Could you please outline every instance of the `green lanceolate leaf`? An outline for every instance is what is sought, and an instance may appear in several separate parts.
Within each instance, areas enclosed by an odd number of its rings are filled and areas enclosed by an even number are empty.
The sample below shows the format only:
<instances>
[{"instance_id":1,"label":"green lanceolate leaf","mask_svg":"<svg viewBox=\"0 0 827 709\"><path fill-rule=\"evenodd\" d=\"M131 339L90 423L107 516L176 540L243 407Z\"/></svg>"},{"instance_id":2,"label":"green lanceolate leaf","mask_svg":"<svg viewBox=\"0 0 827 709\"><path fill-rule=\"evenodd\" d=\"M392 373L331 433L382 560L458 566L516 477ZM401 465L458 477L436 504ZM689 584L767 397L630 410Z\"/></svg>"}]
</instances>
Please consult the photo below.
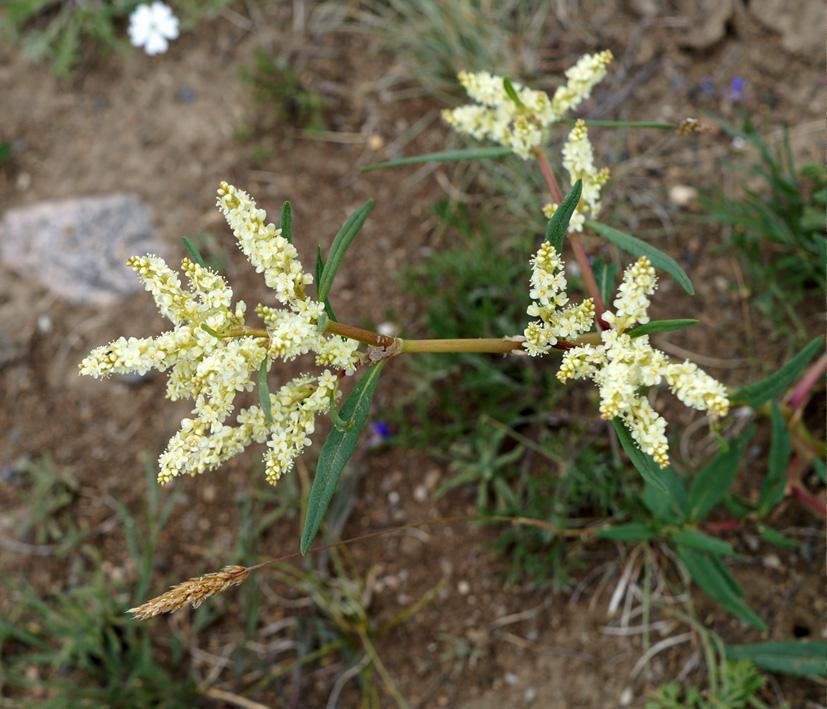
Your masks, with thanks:
<instances>
[{"instance_id":1,"label":"green lanceolate leaf","mask_svg":"<svg viewBox=\"0 0 827 709\"><path fill-rule=\"evenodd\" d=\"M819 641L771 641L739 646L725 646L725 655L731 659L749 659L756 666L770 671L799 676L811 675L823 677L825 672L825 658L827 658L827 643Z\"/></svg>"},{"instance_id":2,"label":"green lanceolate leaf","mask_svg":"<svg viewBox=\"0 0 827 709\"><path fill-rule=\"evenodd\" d=\"M606 263L603 258L596 258L593 264L593 271L603 303L609 303L614 289L615 279L618 268L618 264L614 262Z\"/></svg>"},{"instance_id":3,"label":"green lanceolate leaf","mask_svg":"<svg viewBox=\"0 0 827 709\"><path fill-rule=\"evenodd\" d=\"M691 487L689 496L690 520L703 520L711 508L725 497L736 476L739 464L747 445L757 429L752 425L734 441L730 444L728 450L717 454L697 475Z\"/></svg>"},{"instance_id":4,"label":"green lanceolate leaf","mask_svg":"<svg viewBox=\"0 0 827 709\"><path fill-rule=\"evenodd\" d=\"M366 220L374 205L373 200L369 200L351 214L333 240L327 262L323 264L320 277L317 282L319 300L324 301L328 298L329 292L338 269L342 262L348 248Z\"/></svg>"},{"instance_id":5,"label":"green lanceolate leaf","mask_svg":"<svg viewBox=\"0 0 827 709\"><path fill-rule=\"evenodd\" d=\"M686 328L698 323L700 321L693 319L678 319L674 320L670 320L652 321L627 332L632 339L645 335L681 329Z\"/></svg>"},{"instance_id":6,"label":"green lanceolate leaf","mask_svg":"<svg viewBox=\"0 0 827 709\"><path fill-rule=\"evenodd\" d=\"M505 91L508 96L519 108L524 109L526 108L520 99L509 77L504 77L503 82L503 86Z\"/></svg>"},{"instance_id":7,"label":"green lanceolate leaf","mask_svg":"<svg viewBox=\"0 0 827 709\"><path fill-rule=\"evenodd\" d=\"M789 431L785 420L775 400L771 402L772 413L771 417L772 433L772 439L769 458L769 468L767 476L762 483L758 507L759 514L764 517L777 505L784 499L787 475L787 471L792 453Z\"/></svg>"},{"instance_id":8,"label":"green lanceolate leaf","mask_svg":"<svg viewBox=\"0 0 827 709\"><path fill-rule=\"evenodd\" d=\"M553 215L549 223L546 234L545 239L550 242L559 255L561 252L564 239L571 218L581 197L582 191L582 180L578 179L575 183L571 191L563 200Z\"/></svg>"},{"instance_id":9,"label":"green lanceolate leaf","mask_svg":"<svg viewBox=\"0 0 827 709\"><path fill-rule=\"evenodd\" d=\"M403 165L433 162L445 162L480 159L486 159L503 157L512 154L512 150L505 147L484 147L478 148L442 151L405 158L399 160L375 164L360 169L364 172Z\"/></svg>"},{"instance_id":10,"label":"green lanceolate leaf","mask_svg":"<svg viewBox=\"0 0 827 709\"><path fill-rule=\"evenodd\" d=\"M292 244L292 209L289 201L285 201L282 208L281 213L280 220L281 236L287 240L288 242Z\"/></svg>"},{"instance_id":11,"label":"green lanceolate leaf","mask_svg":"<svg viewBox=\"0 0 827 709\"><path fill-rule=\"evenodd\" d=\"M680 529L672 532L670 536L675 542L689 548L700 551L723 555L736 556L735 552L730 544L693 529Z\"/></svg>"},{"instance_id":12,"label":"green lanceolate leaf","mask_svg":"<svg viewBox=\"0 0 827 709\"><path fill-rule=\"evenodd\" d=\"M317 285L317 297L318 295L318 285L320 282L324 266L324 262L320 245L317 249L317 258L315 266L315 281ZM333 312L330 304L329 299L324 299L325 310L328 317L335 322L339 322L338 321Z\"/></svg>"},{"instance_id":13,"label":"green lanceolate leaf","mask_svg":"<svg viewBox=\"0 0 827 709\"><path fill-rule=\"evenodd\" d=\"M786 548L789 547L796 547L800 545L799 542L786 538L775 530L765 525L758 525L758 531L761 537L773 545Z\"/></svg>"},{"instance_id":14,"label":"green lanceolate leaf","mask_svg":"<svg viewBox=\"0 0 827 709\"><path fill-rule=\"evenodd\" d=\"M754 627L764 630L768 627L756 613L744 604L740 597L743 593L726 569L722 564L716 563L717 557L678 545L677 550L679 556L687 568L693 580L703 592L733 615Z\"/></svg>"},{"instance_id":15,"label":"green lanceolate leaf","mask_svg":"<svg viewBox=\"0 0 827 709\"><path fill-rule=\"evenodd\" d=\"M688 511L688 496L682 480L670 466L659 471L659 477L666 490L647 484L641 496L641 500L655 519L665 524L674 525L681 525L686 522Z\"/></svg>"},{"instance_id":16,"label":"green lanceolate leaf","mask_svg":"<svg viewBox=\"0 0 827 709\"><path fill-rule=\"evenodd\" d=\"M694 294L694 288L688 276L678 264L672 258L653 246L635 237L608 226L604 224L587 220L584 224L618 247L637 257L646 256L654 267L664 271L673 277L688 294Z\"/></svg>"},{"instance_id":17,"label":"green lanceolate leaf","mask_svg":"<svg viewBox=\"0 0 827 709\"><path fill-rule=\"evenodd\" d=\"M661 479L661 473L660 469L653 459L639 448L632 438L631 434L618 417L615 417L612 422L621 444L630 460L646 482L661 492L667 492L666 487Z\"/></svg>"},{"instance_id":18,"label":"green lanceolate leaf","mask_svg":"<svg viewBox=\"0 0 827 709\"><path fill-rule=\"evenodd\" d=\"M203 268L206 268L205 262L197 249L193 243L186 237L182 237L182 240L193 262Z\"/></svg>"},{"instance_id":19,"label":"green lanceolate leaf","mask_svg":"<svg viewBox=\"0 0 827 709\"><path fill-rule=\"evenodd\" d=\"M262 362L259 371L258 385L260 405L267 421L271 424L273 423L270 393L267 381L268 365L270 356L266 356Z\"/></svg>"},{"instance_id":20,"label":"green lanceolate leaf","mask_svg":"<svg viewBox=\"0 0 827 709\"><path fill-rule=\"evenodd\" d=\"M335 403L335 390L331 390L330 395L330 402L329 411L332 422L336 429L345 432L352 430L355 426L355 419L351 419L350 421L344 421L336 410Z\"/></svg>"},{"instance_id":21,"label":"green lanceolate leaf","mask_svg":"<svg viewBox=\"0 0 827 709\"><path fill-rule=\"evenodd\" d=\"M648 525L640 523L627 523L606 529L598 530L597 535L602 538L625 542L644 541L657 537L658 531Z\"/></svg>"},{"instance_id":22,"label":"green lanceolate leaf","mask_svg":"<svg viewBox=\"0 0 827 709\"><path fill-rule=\"evenodd\" d=\"M757 408L770 399L784 391L791 384L813 357L823 344L823 337L818 337L813 340L791 360L779 370L762 381L742 388L730 397L733 402L745 404L753 408Z\"/></svg>"},{"instance_id":23,"label":"green lanceolate leaf","mask_svg":"<svg viewBox=\"0 0 827 709\"><path fill-rule=\"evenodd\" d=\"M380 372L384 362L379 362L373 365L354 388L341 410L341 419L354 422L354 426L349 430L333 429L328 437L320 454L315 477L310 494L307 512L301 539L300 551L303 555L307 552L315 537L337 486L342 470L354 451L360 434L366 422Z\"/></svg>"}]
</instances>

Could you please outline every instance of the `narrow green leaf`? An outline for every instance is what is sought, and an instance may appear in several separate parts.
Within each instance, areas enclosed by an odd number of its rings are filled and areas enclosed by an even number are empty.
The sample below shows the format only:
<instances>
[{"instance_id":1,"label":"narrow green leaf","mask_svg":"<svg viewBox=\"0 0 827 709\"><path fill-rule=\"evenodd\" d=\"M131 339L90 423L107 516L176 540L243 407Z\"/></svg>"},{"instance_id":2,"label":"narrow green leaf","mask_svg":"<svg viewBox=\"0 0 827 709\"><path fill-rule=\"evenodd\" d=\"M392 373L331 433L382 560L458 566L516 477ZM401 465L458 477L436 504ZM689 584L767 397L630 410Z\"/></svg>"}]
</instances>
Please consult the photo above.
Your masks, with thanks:
<instances>
[{"instance_id":1,"label":"narrow green leaf","mask_svg":"<svg viewBox=\"0 0 827 709\"><path fill-rule=\"evenodd\" d=\"M320 245L317 248L317 257L315 267L315 280L317 287L317 298L318 296L318 288L324 268L324 261ZM324 299L325 311L328 317L335 322L338 322L338 320L333 312L328 298Z\"/></svg>"},{"instance_id":2,"label":"narrow green leaf","mask_svg":"<svg viewBox=\"0 0 827 709\"><path fill-rule=\"evenodd\" d=\"M433 162L445 162L480 159L498 158L512 154L512 150L505 147L483 147L466 149L442 151L405 158L398 160L366 166L360 169L364 172L403 165Z\"/></svg>"},{"instance_id":3,"label":"narrow green leaf","mask_svg":"<svg viewBox=\"0 0 827 709\"><path fill-rule=\"evenodd\" d=\"M796 547L800 545L797 541L786 538L775 530L763 524L758 526L759 534L768 542L776 546L788 548L789 547Z\"/></svg>"},{"instance_id":4,"label":"narrow green leaf","mask_svg":"<svg viewBox=\"0 0 827 709\"><path fill-rule=\"evenodd\" d=\"M820 458L813 458L812 461L813 467L817 475L823 484L827 484L827 466L825 463L825 461Z\"/></svg>"},{"instance_id":5,"label":"narrow green leaf","mask_svg":"<svg viewBox=\"0 0 827 709\"><path fill-rule=\"evenodd\" d=\"M354 388L341 410L341 419L352 420L356 423L351 430L344 431L334 428L329 435L320 454L314 479L309 498L307 513L302 534L300 548L302 555L306 554L316 535L337 486L342 470L354 451L360 434L366 422L380 372L384 362L379 362L373 365Z\"/></svg>"},{"instance_id":6,"label":"narrow green leaf","mask_svg":"<svg viewBox=\"0 0 827 709\"><path fill-rule=\"evenodd\" d=\"M568 225L581 197L582 191L582 180L578 179L573 186L571 191L563 200L553 215L549 223L546 234L545 239L550 242L559 255L561 253L564 239L567 232Z\"/></svg>"},{"instance_id":7,"label":"narrow green leaf","mask_svg":"<svg viewBox=\"0 0 827 709\"><path fill-rule=\"evenodd\" d=\"M208 325L205 323L201 323L199 327L213 336L217 338L219 338L220 337L217 331L216 331Z\"/></svg>"},{"instance_id":8,"label":"narrow green leaf","mask_svg":"<svg viewBox=\"0 0 827 709\"><path fill-rule=\"evenodd\" d=\"M688 497L683 481L670 466L660 470L660 478L666 488L665 492L647 483L641 496L641 500L656 520L672 525L680 525L685 523L688 511Z\"/></svg>"},{"instance_id":9,"label":"narrow green leaf","mask_svg":"<svg viewBox=\"0 0 827 709\"><path fill-rule=\"evenodd\" d=\"M757 408L770 399L784 391L795 379L821 347L823 343L823 337L818 337L813 340L793 358L779 370L760 382L746 386L736 392L730 397L733 402L742 403L753 408Z\"/></svg>"},{"instance_id":10,"label":"narrow green leaf","mask_svg":"<svg viewBox=\"0 0 827 709\"><path fill-rule=\"evenodd\" d=\"M640 523L629 523L612 527L608 529L598 530L597 535L602 538L625 542L644 541L657 537L658 531L646 524Z\"/></svg>"},{"instance_id":11,"label":"narrow green leaf","mask_svg":"<svg viewBox=\"0 0 827 709\"><path fill-rule=\"evenodd\" d=\"M677 549L678 555L686 566L693 580L703 592L733 615L756 628L766 630L767 626L756 613L746 606L732 589L731 581L722 574L719 566L713 562L713 557L707 554L694 551L679 545Z\"/></svg>"},{"instance_id":12,"label":"narrow green leaf","mask_svg":"<svg viewBox=\"0 0 827 709\"><path fill-rule=\"evenodd\" d=\"M599 257L593 262L593 270L601 297L604 303L609 303L614 289L616 275L618 268L618 264L614 262L609 263L605 262L603 258Z\"/></svg>"},{"instance_id":13,"label":"narrow green leaf","mask_svg":"<svg viewBox=\"0 0 827 709\"><path fill-rule=\"evenodd\" d=\"M287 240L288 242L292 244L292 208L289 201L285 201L282 208L281 213L280 220L281 236Z\"/></svg>"},{"instance_id":14,"label":"narrow green leaf","mask_svg":"<svg viewBox=\"0 0 827 709\"><path fill-rule=\"evenodd\" d=\"M503 86L505 91L508 96L519 108L524 109L526 108L520 99L509 77L504 77L503 82Z\"/></svg>"},{"instance_id":15,"label":"narrow green leaf","mask_svg":"<svg viewBox=\"0 0 827 709\"><path fill-rule=\"evenodd\" d=\"M270 357L266 355L260 366L258 382L259 398L262 411L268 423L273 424L270 393L267 381L268 365Z\"/></svg>"},{"instance_id":16,"label":"narrow green leaf","mask_svg":"<svg viewBox=\"0 0 827 709\"><path fill-rule=\"evenodd\" d=\"M675 542L689 548L695 549L699 551L732 556L737 555L729 543L692 529L680 529L672 532L670 536Z\"/></svg>"},{"instance_id":17,"label":"narrow green leaf","mask_svg":"<svg viewBox=\"0 0 827 709\"><path fill-rule=\"evenodd\" d=\"M319 301L325 301L328 297L335 276L348 248L359 231L373 208L374 203L371 198L351 214L333 240L327 262L323 264L322 272L317 282Z\"/></svg>"},{"instance_id":18,"label":"narrow green leaf","mask_svg":"<svg viewBox=\"0 0 827 709\"><path fill-rule=\"evenodd\" d=\"M686 328L698 323L700 321L693 319L678 319L672 320L651 321L643 325L638 326L627 333L632 339L645 335L656 333L676 330Z\"/></svg>"},{"instance_id":19,"label":"narrow green leaf","mask_svg":"<svg viewBox=\"0 0 827 709\"><path fill-rule=\"evenodd\" d=\"M652 458L641 450L633 440L629 431L618 417L615 417L612 422L621 444L630 460L646 482L662 492L666 492L667 489L661 478L661 470Z\"/></svg>"},{"instance_id":20,"label":"narrow green leaf","mask_svg":"<svg viewBox=\"0 0 827 709\"><path fill-rule=\"evenodd\" d=\"M789 431L785 420L779 409L777 402L773 399L771 403L772 412L771 416L772 438L770 448L768 472L762 483L759 500L758 511L762 518L784 499L788 468L792 452Z\"/></svg>"},{"instance_id":21,"label":"narrow green leaf","mask_svg":"<svg viewBox=\"0 0 827 709\"><path fill-rule=\"evenodd\" d=\"M199 252L193 243L186 237L182 237L182 240L186 248L190 255L192 261L201 267L206 268L205 263Z\"/></svg>"},{"instance_id":22,"label":"narrow green leaf","mask_svg":"<svg viewBox=\"0 0 827 709\"><path fill-rule=\"evenodd\" d=\"M684 290L691 295L694 294L694 288L688 276L678 264L672 258L653 246L635 237L608 226L604 224L587 220L584 224L618 247L638 257L647 256L654 267L664 271L673 277Z\"/></svg>"},{"instance_id":23,"label":"narrow green leaf","mask_svg":"<svg viewBox=\"0 0 827 709\"><path fill-rule=\"evenodd\" d=\"M689 497L690 515L691 520L703 520L711 508L725 497L736 476L739 464L748 443L756 431L756 426L752 425L730 444L727 451L719 452L697 475L690 489Z\"/></svg>"},{"instance_id":24,"label":"narrow green leaf","mask_svg":"<svg viewBox=\"0 0 827 709\"><path fill-rule=\"evenodd\" d=\"M825 663L827 659L827 642L819 641L780 641L771 641L739 646L725 646L725 653L728 659L747 659L760 668L771 671L785 674L802 676L811 675L823 678L825 674Z\"/></svg>"},{"instance_id":25,"label":"narrow green leaf","mask_svg":"<svg viewBox=\"0 0 827 709\"><path fill-rule=\"evenodd\" d=\"M355 419L351 419L350 421L346 421L340 417L339 413L336 411L335 400L335 390L330 390L330 400L329 411L333 425L339 430L345 432L352 430L355 426Z\"/></svg>"}]
</instances>

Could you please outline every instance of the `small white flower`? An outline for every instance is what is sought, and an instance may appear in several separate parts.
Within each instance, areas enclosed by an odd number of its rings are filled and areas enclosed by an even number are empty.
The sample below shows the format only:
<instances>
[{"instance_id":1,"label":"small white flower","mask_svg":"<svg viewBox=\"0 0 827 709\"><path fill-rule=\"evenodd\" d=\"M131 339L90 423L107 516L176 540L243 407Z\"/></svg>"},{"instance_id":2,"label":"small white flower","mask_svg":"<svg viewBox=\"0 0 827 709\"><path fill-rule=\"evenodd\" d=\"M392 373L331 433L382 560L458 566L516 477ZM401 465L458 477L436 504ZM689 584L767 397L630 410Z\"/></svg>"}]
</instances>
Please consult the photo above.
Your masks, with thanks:
<instances>
[{"instance_id":1,"label":"small white flower","mask_svg":"<svg viewBox=\"0 0 827 709\"><path fill-rule=\"evenodd\" d=\"M167 4L157 1L150 5L144 4L138 6L131 14L128 32L132 45L138 47L143 47L148 56L166 52L170 41L177 38L179 34L179 21Z\"/></svg>"}]
</instances>

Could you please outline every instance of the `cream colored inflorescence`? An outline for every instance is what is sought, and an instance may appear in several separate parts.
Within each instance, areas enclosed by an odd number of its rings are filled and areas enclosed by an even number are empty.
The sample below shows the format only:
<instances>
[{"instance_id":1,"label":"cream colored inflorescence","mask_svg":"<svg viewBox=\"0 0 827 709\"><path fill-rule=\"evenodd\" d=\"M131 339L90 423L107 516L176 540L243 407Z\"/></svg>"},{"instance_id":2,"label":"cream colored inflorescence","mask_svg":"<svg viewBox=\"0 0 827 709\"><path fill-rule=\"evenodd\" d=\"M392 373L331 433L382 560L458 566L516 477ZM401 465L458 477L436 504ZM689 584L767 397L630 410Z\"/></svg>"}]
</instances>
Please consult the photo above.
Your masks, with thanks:
<instances>
[{"instance_id":1,"label":"cream colored inflorescence","mask_svg":"<svg viewBox=\"0 0 827 709\"><path fill-rule=\"evenodd\" d=\"M246 193L222 182L217 203L239 241L240 248L286 308L280 309L259 305L256 311L266 324L268 338L245 333L246 304L241 300L232 307L232 291L221 276L184 258L182 268L190 287L183 290L178 275L156 256L134 257L127 263L139 274L161 313L171 320L174 329L153 338L123 338L96 349L80 363L80 373L98 378L116 373L168 371L167 396L170 400L194 399L193 418L183 418L181 430L173 436L159 460L159 481L165 482L182 473L197 474L220 465L254 442L268 444L264 469L271 484L292 467L294 459L310 442L316 413L328 411L332 395L338 395L337 376L327 369L320 375L297 377L270 395L271 422L259 405L240 410L233 425L225 423L234 410L235 394L255 388L251 376L266 360L268 369L276 358L288 361L309 351L316 354L316 364L352 374L359 360L358 342L317 332L324 305L306 296L303 289L314 279L303 271L294 247L286 240Z\"/></svg>"},{"instance_id":2,"label":"cream colored inflorescence","mask_svg":"<svg viewBox=\"0 0 827 709\"><path fill-rule=\"evenodd\" d=\"M589 298L579 305L564 307L569 300L565 291L567 282L563 273L563 262L550 242L545 241L531 261L532 269L530 296L533 302L528 307L527 312L530 316L540 318L529 324L524 332L525 340L524 347L531 356L538 356L547 352L560 340L569 340L589 330L592 324L595 312L593 301Z\"/></svg>"},{"instance_id":3,"label":"cream colored inflorescence","mask_svg":"<svg viewBox=\"0 0 827 709\"><path fill-rule=\"evenodd\" d=\"M633 337L626 331L634 325L649 323L648 308L657 284L654 268L646 257L642 257L627 269L613 304L617 312L606 312L602 318L615 328L601 332L602 345L582 345L566 351L557 377L562 383L572 379L589 378L599 387L601 417L607 419L620 418L639 447L664 468L669 464L666 422L640 393L640 389L659 385L663 380L686 406L707 412L713 416L725 416L730 404L724 386L690 362L672 363L666 355L652 347L647 335ZM553 308L567 303L563 274L554 274L556 269L562 269L562 263L555 250L546 241L534 258L531 296L536 302L529 306L527 314L542 317L527 327L525 348L530 355L539 356L560 340L585 332L587 323L594 314L593 304L588 300L576 308L559 313ZM569 336L556 324L561 320L573 324Z\"/></svg>"},{"instance_id":4,"label":"cream colored inflorescence","mask_svg":"<svg viewBox=\"0 0 827 709\"><path fill-rule=\"evenodd\" d=\"M587 215L593 219L599 213L602 187L609 178L609 168L605 167L599 170L595 167L593 149L588 137L588 132L584 122L579 119L570 134L563 149L563 164L570 177L570 183L574 184L578 179L582 180L582 190L581 197L568 225L568 232L581 232ZM543 211L547 219L551 219L559 205L549 203L544 206Z\"/></svg>"},{"instance_id":5,"label":"cream colored inflorescence","mask_svg":"<svg viewBox=\"0 0 827 709\"><path fill-rule=\"evenodd\" d=\"M532 90L512 81L519 103L509 96L504 86L504 78L486 72L474 73L461 71L458 78L468 94L477 103L443 111L443 118L459 132L470 135L478 140L489 139L511 149L525 159L530 158L532 148L543 143L549 126L559 121L563 115L589 97L594 86L605 77L608 65L612 58L611 52L607 50L597 54L584 56L566 72L567 83L556 90L553 99L541 91Z\"/></svg>"}]
</instances>

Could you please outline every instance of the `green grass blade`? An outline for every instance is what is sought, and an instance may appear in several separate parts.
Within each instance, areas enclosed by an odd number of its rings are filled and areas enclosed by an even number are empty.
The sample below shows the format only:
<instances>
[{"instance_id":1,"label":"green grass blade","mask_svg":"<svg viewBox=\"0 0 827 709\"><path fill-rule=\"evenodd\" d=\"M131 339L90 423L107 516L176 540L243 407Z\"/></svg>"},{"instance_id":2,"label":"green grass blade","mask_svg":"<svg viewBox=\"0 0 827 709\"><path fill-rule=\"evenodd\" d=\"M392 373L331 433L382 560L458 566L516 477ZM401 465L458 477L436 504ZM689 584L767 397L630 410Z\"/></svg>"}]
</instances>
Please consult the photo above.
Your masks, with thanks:
<instances>
[{"instance_id":1,"label":"green grass blade","mask_svg":"<svg viewBox=\"0 0 827 709\"><path fill-rule=\"evenodd\" d=\"M736 476L739 464L747 445L757 429L753 425L734 441L730 445L728 450L719 453L699 472L692 485L689 495L690 518L694 520L703 520L711 508L722 500L726 495Z\"/></svg>"},{"instance_id":2,"label":"green grass blade","mask_svg":"<svg viewBox=\"0 0 827 709\"><path fill-rule=\"evenodd\" d=\"M324 268L324 261L320 245L317 248L317 257L315 267L315 281L317 285L317 298L318 294L319 286ZM338 321L333 312L328 298L324 300L325 311L328 317L335 322L339 322Z\"/></svg>"},{"instance_id":3,"label":"green grass blade","mask_svg":"<svg viewBox=\"0 0 827 709\"><path fill-rule=\"evenodd\" d=\"M380 372L384 362L379 362L373 365L354 388L341 410L341 419L355 421L353 429L344 431L334 428L328 437L320 454L316 472L310 494L304 528L302 533L300 549L303 555L307 552L315 537L337 486L342 470L354 451L360 434L366 422Z\"/></svg>"},{"instance_id":4,"label":"green grass blade","mask_svg":"<svg viewBox=\"0 0 827 709\"><path fill-rule=\"evenodd\" d=\"M634 338L655 333L670 331L686 328L698 323L700 321L693 319L677 319L671 320L652 321L636 328L628 332L630 338Z\"/></svg>"},{"instance_id":5,"label":"green grass blade","mask_svg":"<svg viewBox=\"0 0 827 709\"><path fill-rule=\"evenodd\" d=\"M619 418L615 417L612 422L621 444L631 461L646 482L658 490L665 493L667 489L661 478L661 470L652 458L641 450L633 440L631 434Z\"/></svg>"},{"instance_id":6,"label":"green grass blade","mask_svg":"<svg viewBox=\"0 0 827 709\"><path fill-rule=\"evenodd\" d=\"M327 262L323 264L320 276L317 283L319 301L326 301L335 276L348 248L359 231L373 208L374 203L371 198L351 214L333 240Z\"/></svg>"},{"instance_id":7,"label":"green grass blade","mask_svg":"<svg viewBox=\"0 0 827 709\"><path fill-rule=\"evenodd\" d=\"M823 337L818 337L813 340L785 365L779 370L760 382L746 386L734 393L730 398L735 403L743 403L753 408L757 408L770 399L784 391L795 379L821 347L823 343Z\"/></svg>"},{"instance_id":8,"label":"green grass blade","mask_svg":"<svg viewBox=\"0 0 827 709\"><path fill-rule=\"evenodd\" d=\"M771 641L739 646L725 646L726 656L731 659L748 659L758 667L767 670L786 674L802 676L811 675L824 678L825 670L825 662L827 658L827 643L822 641L790 641Z\"/></svg>"},{"instance_id":9,"label":"green grass blade","mask_svg":"<svg viewBox=\"0 0 827 709\"><path fill-rule=\"evenodd\" d=\"M559 255L561 253L564 240L570 220L580 200L582 192L582 180L578 179L575 183L571 191L563 200L553 215L549 223L545 237L552 245Z\"/></svg>"},{"instance_id":10,"label":"green grass blade","mask_svg":"<svg viewBox=\"0 0 827 709\"><path fill-rule=\"evenodd\" d=\"M512 154L512 150L505 147L484 147L467 149L440 151L408 158L366 166L360 169L364 172L403 165L433 162L447 162L468 160L498 158Z\"/></svg>"},{"instance_id":11,"label":"green grass blade","mask_svg":"<svg viewBox=\"0 0 827 709\"><path fill-rule=\"evenodd\" d=\"M587 220L584 224L618 247L637 257L647 256L654 267L664 271L673 277L684 290L690 295L694 294L694 288L688 276L678 264L669 256L653 246L635 237L608 226L604 224Z\"/></svg>"}]
</instances>

